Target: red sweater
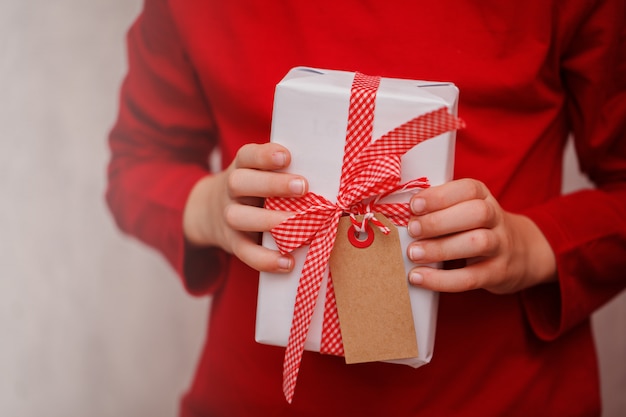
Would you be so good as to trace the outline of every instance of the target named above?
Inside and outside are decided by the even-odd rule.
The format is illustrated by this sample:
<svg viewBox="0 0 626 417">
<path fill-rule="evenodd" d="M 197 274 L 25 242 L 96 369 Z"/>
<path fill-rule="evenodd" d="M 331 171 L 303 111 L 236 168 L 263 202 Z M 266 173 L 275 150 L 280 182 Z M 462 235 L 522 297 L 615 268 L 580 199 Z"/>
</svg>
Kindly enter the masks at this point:
<svg viewBox="0 0 626 417">
<path fill-rule="evenodd" d="M 360 0 L 272 1 L 206 1 L 146 0 L 145 9 L 128 33 L 129 71 L 122 89 L 119 118 L 109 138 L 112 152 L 107 199 L 120 227 L 163 253 L 192 294 L 213 294 L 208 336 L 193 384 L 182 401 L 181 416 L 349 415 L 412 416 L 588 416 L 600 414 L 598 375 L 589 318 L 593 311 L 624 288 L 626 264 L 626 18 L 624 1 L 495 0 L 387 1 Z M 381 363 L 346 365 L 342 359 L 305 352 L 293 404 L 287 405 L 281 390 L 283 349 L 254 343 L 257 273 L 218 249 L 187 248 L 182 232 L 182 210 L 191 187 L 208 172 L 207 155 L 218 145 L 225 167 L 244 143 L 268 141 L 274 87 L 290 68 L 298 65 L 356 71 L 389 77 L 451 81 L 461 89 L 459 113 L 469 126 L 457 136 L 455 177 L 472 177 L 485 182 L 505 209 L 531 216 L 548 238 L 557 258 L 559 282 L 504 296 L 480 291 L 441 295 L 434 359 L 419 369 Z M 581 167 L 598 188 L 560 197 L 563 148 L 572 131 Z"/>
</svg>

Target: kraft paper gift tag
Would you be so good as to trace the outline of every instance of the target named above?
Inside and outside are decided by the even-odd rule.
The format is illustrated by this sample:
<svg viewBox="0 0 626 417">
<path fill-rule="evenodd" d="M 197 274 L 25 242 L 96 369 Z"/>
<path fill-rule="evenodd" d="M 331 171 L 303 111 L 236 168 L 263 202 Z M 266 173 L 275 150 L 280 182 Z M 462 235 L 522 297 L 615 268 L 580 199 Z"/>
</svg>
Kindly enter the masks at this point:
<svg viewBox="0 0 626 417">
<path fill-rule="evenodd" d="M 361 240 L 356 238 L 355 231 L 349 217 L 342 217 L 339 223 L 336 241 L 330 259 L 330 269 L 333 282 L 340 325 L 344 348 L 346 363 L 355 363 L 410 358 L 418 356 L 416 336 L 402 252 L 397 228 L 380 213 L 374 216 L 390 229 L 390 233 L 385 235 L 375 226 L 368 226 L 367 235 Z M 361 221 L 363 216 L 357 216 L 357 220 Z"/>
</svg>

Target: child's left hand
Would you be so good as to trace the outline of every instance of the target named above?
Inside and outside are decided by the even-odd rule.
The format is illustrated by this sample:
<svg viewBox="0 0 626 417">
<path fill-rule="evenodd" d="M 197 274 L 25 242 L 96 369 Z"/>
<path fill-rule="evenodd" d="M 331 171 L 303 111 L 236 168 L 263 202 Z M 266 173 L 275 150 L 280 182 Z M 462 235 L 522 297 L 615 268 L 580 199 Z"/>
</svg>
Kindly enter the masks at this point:
<svg viewBox="0 0 626 417">
<path fill-rule="evenodd" d="M 408 226 L 409 234 L 416 239 L 407 249 L 409 258 L 418 265 L 410 271 L 409 280 L 413 285 L 444 292 L 458 292 L 482 288 L 494 293 L 511 293 L 537 284 L 556 280 L 556 265 L 553 251 L 540 229 L 527 217 L 504 211 L 483 183 L 472 179 L 462 179 L 421 191 L 411 199 L 411 208 L 413 215 Z M 459 259 L 466 259 L 466 266 L 458 269 L 442 270 L 420 265 Z"/>
</svg>

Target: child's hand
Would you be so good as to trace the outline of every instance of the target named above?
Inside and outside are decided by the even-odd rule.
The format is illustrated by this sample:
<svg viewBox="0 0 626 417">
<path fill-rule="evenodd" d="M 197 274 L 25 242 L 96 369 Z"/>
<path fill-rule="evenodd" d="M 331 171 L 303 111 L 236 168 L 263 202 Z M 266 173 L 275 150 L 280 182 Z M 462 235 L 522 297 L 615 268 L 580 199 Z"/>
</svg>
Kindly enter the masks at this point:
<svg viewBox="0 0 626 417">
<path fill-rule="evenodd" d="M 290 162 L 290 155 L 287 149 L 277 144 L 270 143 L 262 145 L 254 144 L 245 145 L 240 149 L 231 165 L 219 174 L 208 176 L 199 181 L 191 191 L 184 213 L 183 224 L 184 233 L 190 243 L 201 246 L 217 246 L 234 255 L 257 271 L 286 272 L 293 268 L 294 262 L 291 255 L 284 255 L 259 245 L 259 232 L 268 231 L 291 215 L 291 213 L 262 209 L 263 198 L 272 196 L 287 197 L 295 197 L 304 195 L 309 187 L 306 180 L 300 176 L 272 171 L 287 167 Z"/>
<path fill-rule="evenodd" d="M 411 199 L 411 209 L 414 215 L 408 225 L 409 233 L 417 240 L 408 247 L 408 257 L 418 264 L 464 259 L 468 265 L 460 269 L 440 270 L 418 265 L 409 274 L 411 284 L 438 291 L 456 292 L 482 288 L 495 293 L 511 293 L 540 283 L 556 280 L 556 266 L 553 251 L 538 227 L 527 217 L 510 213 L 503 210 L 484 184 L 475 180 L 463 179 L 421 191 Z"/>
</svg>

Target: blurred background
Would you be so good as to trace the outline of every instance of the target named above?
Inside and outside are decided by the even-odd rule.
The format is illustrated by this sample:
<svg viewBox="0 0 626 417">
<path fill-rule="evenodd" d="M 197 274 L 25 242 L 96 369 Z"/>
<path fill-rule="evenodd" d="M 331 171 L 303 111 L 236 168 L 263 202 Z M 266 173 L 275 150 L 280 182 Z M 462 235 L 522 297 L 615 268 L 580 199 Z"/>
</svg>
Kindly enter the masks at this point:
<svg viewBox="0 0 626 417">
<path fill-rule="evenodd" d="M 52 417 L 169 417 L 177 415 L 178 399 L 191 378 L 204 336 L 208 300 L 188 297 L 160 256 L 118 233 L 104 205 L 105 172 L 108 155 L 106 136 L 116 116 L 118 89 L 125 70 L 124 33 L 141 8 L 141 0 L 1 0 L 0 5 L 0 417 L 32 417 L 44 415 Z"/>
<path fill-rule="evenodd" d="M 208 300 L 188 297 L 160 256 L 118 233 L 104 205 L 105 171 L 108 154 L 105 137 L 116 116 L 118 88 L 125 71 L 124 34 L 142 6 L 140 0 L 3 0 L 0 4 L 0 416 L 15 417 L 120 417 L 171 417 L 177 414 L 178 399 L 190 380 L 204 336 Z M 604 417 L 626 416 L 626 293 L 595 314 L 594 323 L 601 366 Z M 566 169 L 568 190 L 584 186 L 570 152 Z"/>
</svg>

